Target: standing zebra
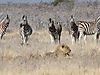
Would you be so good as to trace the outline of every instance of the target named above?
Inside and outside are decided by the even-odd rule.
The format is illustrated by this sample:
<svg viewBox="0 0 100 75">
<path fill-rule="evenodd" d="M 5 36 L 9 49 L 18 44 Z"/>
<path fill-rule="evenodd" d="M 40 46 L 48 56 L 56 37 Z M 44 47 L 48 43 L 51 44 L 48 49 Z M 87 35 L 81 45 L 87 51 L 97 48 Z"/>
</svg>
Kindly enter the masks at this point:
<svg viewBox="0 0 100 75">
<path fill-rule="evenodd" d="M 97 32 L 95 34 L 95 38 L 97 41 L 98 43 L 100 32 L 100 16 L 98 16 L 96 20 L 95 19 L 97 30 Z"/>
<path fill-rule="evenodd" d="M 20 32 L 22 40 L 22 44 L 21 42 L 22 46 L 23 44 L 27 44 L 28 39 L 28 35 L 29 37 L 32 33 L 32 29 L 30 25 L 28 23 L 27 16 L 23 15 L 22 20 L 20 24 Z"/>
<path fill-rule="evenodd" d="M 9 25 L 10 21 L 8 14 L 7 14 L 5 18 L 0 22 L 0 37 L 2 40 L 4 33 L 5 35 L 6 30 Z"/>
<path fill-rule="evenodd" d="M 55 42 L 55 43 L 59 42 L 60 44 L 60 40 L 62 29 L 62 27 L 60 23 L 58 22 L 55 24 L 53 20 L 50 18 L 49 19 L 49 25 L 48 23 L 49 29 L 48 27 L 51 39 L 51 42 Z"/>
<path fill-rule="evenodd" d="M 74 20 L 73 15 L 71 15 L 70 24 L 71 25 L 70 28 L 70 32 L 72 40 L 72 44 L 78 40 L 79 36 L 78 27 Z"/>
<path fill-rule="evenodd" d="M 73 20 L 73 22 L 74 22 L 77 27 L 78 25 L 79 38 L 78 36 L 79 42 L 82 38 L 83 37 L 84 37 L 84 41 L 86 41 L 86 36 L 89 35 L 95 35 L 95 38 L 98 42 L 100 31 L 100 16 L 94 21 L 89 22 L 87 21 L 75 21 Z M 70 17 L 72 18 L 70 19 L 74 19 L 75 18 Z"/>
</svg>

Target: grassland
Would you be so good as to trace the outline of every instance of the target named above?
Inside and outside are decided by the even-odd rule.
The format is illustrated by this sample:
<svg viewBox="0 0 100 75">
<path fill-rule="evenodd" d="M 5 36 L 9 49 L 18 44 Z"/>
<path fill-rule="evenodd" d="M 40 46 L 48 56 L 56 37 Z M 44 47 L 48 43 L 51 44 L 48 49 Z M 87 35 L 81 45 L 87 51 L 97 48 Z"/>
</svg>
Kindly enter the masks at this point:
<svg viewBox="0 0 100 75">
<path fill-rule="evenodd" d="M 0 4 L 0 21 L 4 15 L 8 14 L 11 20 L 10 23 L 9 27 L 6 34 L 5 34 L 3 39 L 1 40 L 0 41 L 0 75 L 99 75 L 100 73 L 100 43 L 97 44 L 93 39 L 93 36 L 88 36 L 87 38 L 87 42 L 86 44 L 82 43 L 71 44 L 71 38 L 67 31 L 68 23 L 70 19 L 70 15 L 74 14 L 75 20 L 95 20 L 95 19 L 99 14 L 100 10 L 100 3 L 95 9 L 93 5 L 88 6 L 88 4 L 86 3 L 76 3 L 72 9 L 65 4 L 63 3 L 55 7 L 47 3 L 31 4 L 26 4 L 18 3 L 12 4 L 14 3 L 9 3 L 7 4 Z M 57 21 L 61 21 L 62 22 L 63 30 L 61 38 L 61 43 L 64 43 L 70 47 L 71 51 L 71 56 L 69 57 L 57 56 L 59 57 L 45 57 L 45 53 L 52 51 L 54 51 L 57 45 L 53 44 L 50 43 L 50 38 L 49 34 L 47 30 L 48 24 L 48 18 L 50 18 L 50 17 Z M 29 44 L 30 45 L 20 46 L 21 40 L 19 32 L 19 25 L 21 17 L 23 14 L 27 15 L 29 24 L 31 25 L 33 29 L 33 33 L 30 37 L 28 42 Z"/>
<path fill-rule="evenodd" d="M 20 44 L 21 40 L 18 32 L 10 32 L 5 35 L 3 40 L 1 40 L 0 45 L 0 74 L 3 75 L 77 75 L 99 75 L 100 71 L 100 59 L 99 61 L 100 55 L 100 49 L 99 45 L 92 41 L 93 37 L 91 37 L 93 36 L 86 38 L 90 40 L 88 40 L 87 44 L 79 44 L 79 43 L 72 45 L 71 43 L 71 39 L 68 33 L 69 32 L 63 31 L 62 34 L 61 42 L 66 44 L 70 47 L 72 51 L 71 52 L 71 58 L 61 56 L 55 57 L 57 58 L 51 57 L 43 57 L 45 53 L 55 50 L 55 49 L 57 45 L 53 44 L 50 43 L 50 38 L 47 30 L 43 31 L 44 30 L 36 31 L 35 31 L 30 37 L 29 41 L 29 45 L 21 46 Z M 42 55 L 42 57 L 40 56 L 38 55 Z"/>
</svg>

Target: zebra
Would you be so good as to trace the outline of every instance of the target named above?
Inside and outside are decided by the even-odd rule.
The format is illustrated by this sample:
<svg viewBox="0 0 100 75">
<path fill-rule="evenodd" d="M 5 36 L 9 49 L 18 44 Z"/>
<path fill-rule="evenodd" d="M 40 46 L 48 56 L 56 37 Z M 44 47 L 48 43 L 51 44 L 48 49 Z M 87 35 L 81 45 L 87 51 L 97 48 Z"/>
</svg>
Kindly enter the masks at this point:
<svg viewBox="0 0 100 75">
<path fill-rule="evenodd" d="M 75 41 L 75 44 L 78 39 L 79 41 L 79 36 L 78 27 L 74 20 L 73 15 L 71 15 L 70 23 L 70 27 L 69 30 L 71 31 L 69 31 L 71 35 L 72 41 L 72 45 Z"/>
<path fill-rule="evenodd" d="M 4 16 L 4 18 L 0 23 L 0 38 L 2 39 L 8 27 L 10 22 L 10 17 L 9 19 L 8 13 L 5 18 Z"/>
<path fill-rule="evenodd" d="M 51 42 L 59 43 L 58 42 L 60 43 L 60 38 L 61 40 L 60 36 L 61 38 L 62 26 L 60 22 L 54 23 L 54 21 L 50 18 L 49 17 L 49 22 L 48 27 L 51 39 Z"/>
<path fill-rule="evenodd" d="M 84 36 L 84 40 L 86 43 L 86 36 L 89 35 L 94 35 L 96 40 L 98 41 L 100 32 L 100 16 L 94 21 L 74 21 L 74 18 L 72 16 L 71 19 L 74 24 L 71 26 L 76 25 L 77 26 L 77 30 L 78 34 L 74 34 L 79 37 L 76 39 L 79 39 L 79 42 Z M 75 36 L 75 38 L 76 38 L 76 37 Z"/>
<path fill-rule="evenodd" d="M 95 38 L 97 41 L 98 43 L 100 32 L 100 14 L 95 21 L 96 22 L 97 32 L 95 34 L 96 37 Z"/>
<path fill-rule="evenodd" d="M 27 17 L 28 16 L 24 15 L 22 16 L 22 20 L 20 24 L 20 32 L 22 40 L 22 41 L 21 45 L 26 44 L 27 44 L 28 38 L 32 33 L 32 29 L 30 25 L 28 23 Z"/>
</svg>

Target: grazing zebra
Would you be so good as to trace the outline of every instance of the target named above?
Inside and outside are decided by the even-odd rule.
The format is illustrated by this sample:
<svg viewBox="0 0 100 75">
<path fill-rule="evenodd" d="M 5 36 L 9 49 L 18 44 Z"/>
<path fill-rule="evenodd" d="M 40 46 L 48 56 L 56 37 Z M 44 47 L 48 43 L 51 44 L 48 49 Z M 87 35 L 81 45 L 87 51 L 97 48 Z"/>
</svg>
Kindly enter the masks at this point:
<svg viewBox="0 0 100 75">
<path fill-rule="evenodd" d="M 5 18 L 0 22 L 0 37 L 2 40 L 4 33 L 5 35 L 6 30 L 9 25 L 10 21 L 8 14 L 7 14 Z"/>
<path fill-rule="evenodd" d="M 28 23 L 27 16 L 23 15 L 22 20 L 20 24 L 20 32 L 22 40 L 22 41 L 21 45 L 26 44 L 27 44 L 28 39 L 28 35 L 29 37 L 32 33 L 32 29 L 30 25 Z"/>
<path fill-rule="evenodd" d="M 99 17 L 95 20 L 97 21 L 90 21 L 92 22 L 84 21 L 73 21 L 75 20 L 71 21 L 75 23 L 73 24 L 76 25 L 78 29 L 77 32 L 78 30 L 79 36 L 77 33 L 76 36 L 78 36 L 79 42 L 82 38 L 83 37 L 84 37 L 84 41 L 86 41 L 86 36 L 89 35 L 95 35 L 95 38 L 98 42 L 100 31 L 100 17 Z M 75 19 L 72 17 L 71 17 L 71 19 Z"/>
<path fill-rule="evenodd" d="M 60 22 L 54 23 L 54 22 L 50 17 L 49 20 L 49 25 L 48 23 L 49 29 L 48 27 L 51 39 L 51 42 L 55 42 L 55 43 L 59 42 L 60 44 L 60 39 L 62 30 L 62 26 L 61 26 Z"/>
</svg>

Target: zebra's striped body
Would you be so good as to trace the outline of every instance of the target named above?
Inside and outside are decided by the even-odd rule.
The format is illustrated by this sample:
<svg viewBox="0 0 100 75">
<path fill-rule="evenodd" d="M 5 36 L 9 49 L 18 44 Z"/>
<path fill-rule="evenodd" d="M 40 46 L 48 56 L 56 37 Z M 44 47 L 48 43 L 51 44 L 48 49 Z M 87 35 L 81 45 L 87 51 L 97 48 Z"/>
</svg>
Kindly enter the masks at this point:
<svg viewBox="0 0 100 75">
<path fill-rule="evenodd" d="M 8 14 L 0 23 L 0 37 L 2 40 L 4 33 L 5 35 L 6 30 L 9 25 L 10 21 Z"/>
<path fill-rule="evenodd" d="M 83 32 L 85 36 L 86 35 L 90 35 L 95 34 L 96 30 L 96 23 L 94 21 L 90 22 L 82 21 L 76 21 L 76 22 L 77 26 L 78 24 L 78 30 L 79 32 Z M 81 22 L 79 23 L 77 23 L 77 22 Z"/>
<path fill-rule="evenodd" d="M 60 44 L 60 40 L 62 29 L 62 27 L 60 23 L 58 21 L 55 25 L 54 20 L 53 22 L 51 18 L 49 18 L 49 22 L 48 26 L 50 27 L 48 27 L 51 39 L 51 42 L 55 42 L 55 43 L 59 42 Z"/>
<path fill-rule="evenodd" d="M 22 40 L 22 45 L 27 43 L 28 39 L 28 35 L 29 37 L 32 33 L 32 29 L 30 25 L 29 25 L 27 20 L 27 16 L 23 15 L 21 24 L 20 25 L 20 32 Z"/>
<path fill-rule="evenodd" d="M 100 21 L 100 17 L 99 19 L 98 17 L 96 21 L 87 22 L 89 21 L 72 21 L 74 22 L 77 27 L 78 25 L 79 38 L 79 42 L 83 36 L 85 41 L 87 35 L 94 35 L 95 33 L 95 39 L 98 40 L 100 31 L 100 23 L 99 25 Z M 73 18 L 72 17 L 72 19 L 73 19 Z"/>
</svg>

